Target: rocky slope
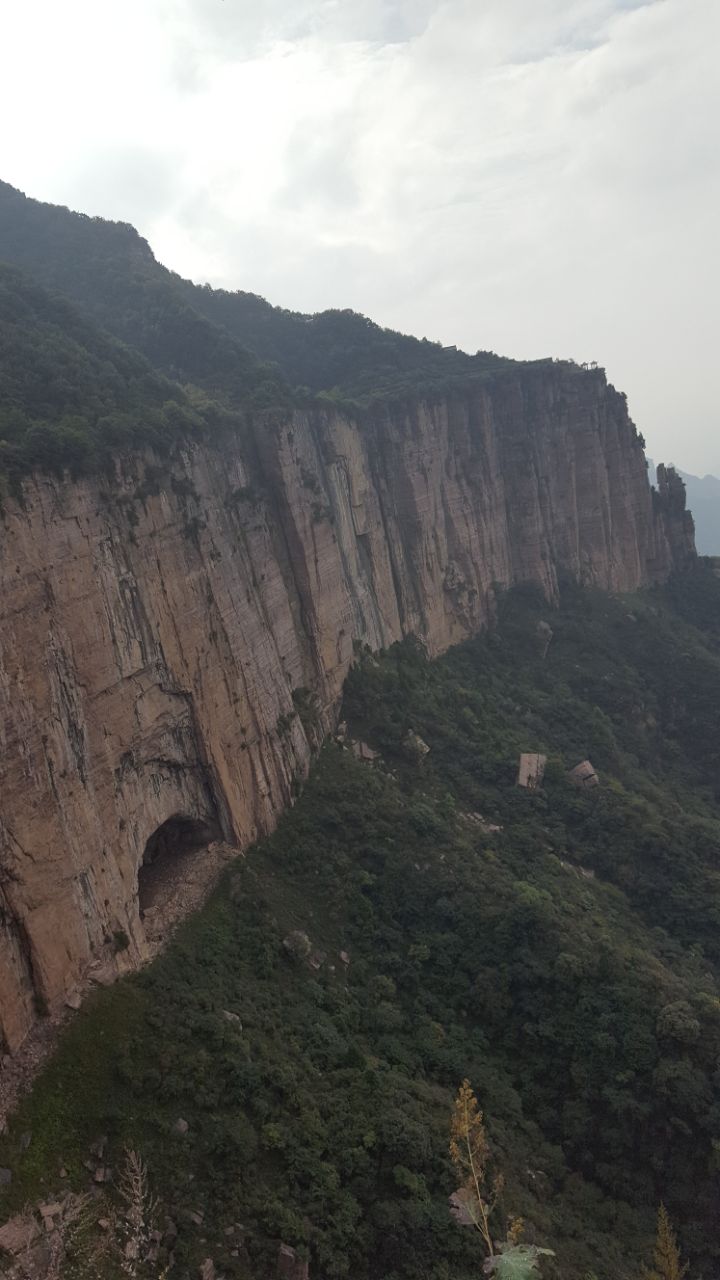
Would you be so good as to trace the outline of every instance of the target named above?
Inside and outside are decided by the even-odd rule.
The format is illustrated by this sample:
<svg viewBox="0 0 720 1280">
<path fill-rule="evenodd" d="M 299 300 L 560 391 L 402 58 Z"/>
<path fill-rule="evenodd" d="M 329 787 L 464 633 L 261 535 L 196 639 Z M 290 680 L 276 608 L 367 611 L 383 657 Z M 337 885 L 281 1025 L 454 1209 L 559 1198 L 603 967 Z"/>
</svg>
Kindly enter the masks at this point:
<svg viewBox="0 0 720 1280">
<path fill-rule="evenodd" d="M 273 825 L 333 716 L 356 641 L 377 649 L 412 631 L 436 654 L 488 623 L 498 585 L 531 580 L 553 599 L 563 575 L 623 592 L 660 579 L 693 555 L 692 524 L 672 475 L 651 493 L 641 444 L 623 401 L 598 372 L 550 364 L 507 374 L 453 401 L 377 413 L 360 425 L 339 412 L 289 411 L 257 419 L 252 438 L 179 448 L 169 464 L 149 454 L 118 459 L 115 478 L 73 480 L 34 475 L 24 485 L 23 502 L 6 501 L 0 528 L 0 726 L 0 1036 L 11 1051 L 21 1044 L 39 1010 L 56 1008 L 95 963 L 110 969 L 134 967 L 148 952 L 138 901 L 138 876 L 149 839 L 174 816 L 195 821 L 205 837 L 221 836 L 242 848 Z"/>
</svg>

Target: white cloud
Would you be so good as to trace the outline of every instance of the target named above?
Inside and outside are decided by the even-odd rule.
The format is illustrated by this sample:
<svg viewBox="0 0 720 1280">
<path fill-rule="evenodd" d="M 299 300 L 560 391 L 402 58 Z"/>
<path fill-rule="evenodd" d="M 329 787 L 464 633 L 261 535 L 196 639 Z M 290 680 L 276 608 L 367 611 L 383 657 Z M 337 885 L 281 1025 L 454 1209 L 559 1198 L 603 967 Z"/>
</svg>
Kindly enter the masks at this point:
<svg viewBox="0 0 720 1280">
<path fill-rule="evenodd" d="M 62 6 L 40 0 L 11 12 L 0 104 L 17 126 L 0 141 L 0 174 L 34 195 L 135 222 L 164 262 L 192 277 L 257 291 L 276 302 L 306 310 L 351 305 L 388 324 L 449 341 L 528 357 L 548 353 L 598 359 L 623 389 L 656 457 L 672 455 L 691 470 L 720 469 L 712 366 L 717 338 L 714 303 L 720 284 L 716 234 L 720 172 L 715 54 L 720 33 L 718 0 L 371 0 L 270 0 L 262 5 L 234 0 L 69 0 Z"/>
</svg>

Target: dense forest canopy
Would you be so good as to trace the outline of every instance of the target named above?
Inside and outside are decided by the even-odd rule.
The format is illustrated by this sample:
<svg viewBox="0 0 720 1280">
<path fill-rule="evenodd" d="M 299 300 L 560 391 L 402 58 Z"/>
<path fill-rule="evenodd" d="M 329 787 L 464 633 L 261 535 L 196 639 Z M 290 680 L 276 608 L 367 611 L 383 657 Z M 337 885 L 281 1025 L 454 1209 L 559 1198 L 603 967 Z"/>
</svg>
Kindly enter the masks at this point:
<svg viewBox="0 0 720 1280">
<path fill-rule="evenodd" d="M 310 317 L 274 307 L 254 295 L 197 287 L 158 264 L 147 244 L 130 225 L 90 217 L 30 199 L 0 181 L 0 289 L 2 296 L 0 395 L 0 489 L 15 488 L 30 469 L 78 472 L 109 465 L 111 450 L 149 447 L 164 452 L 196 432 L 231 425 L 244 415 L 331 402 L 357 413 L 376 405 L 466 393 L 473 386 L 517 366 L 488 352 L 473 356 L 383 329 L 355 312 L 331 311 Z"/>
<path fill-rule="evenodd" d="M 262 397 L 265 403 L 284 401 L 288 385 L 304 389 L 304 393 L 332 392 L 340 399 L 366 403 L 379 396 L 413 395 L 485 379 L 515 364 L 486 351 L 473 355 L 388 330 L 351 311 L 329 311 L 309 316 L 275 307 L 253 294 L 209 289 L 182 279 L 157 262 L 148 245 L 131 226 L 89 217 L 30 199 L 0 181 L 0 257 L 68 295 L 108 331 L 139 350 L 169 377 L 237 398 Z"/>
<path fill-rule="evenodd" d="M 524 1238 L 556 1251 L 541 1263 L 546 1280 L 636 1280 L 642 1258 L 649 1261 L 659 1200 L 667 1205 L 694 1280 L 712 1280 L 720 1266 L 715 1200 L 720 1126 L 720 781 L 716 725 L 720 698 L 720 583 L 707 564 L 667 587 L 622 600 L 572 588 L 555 612 L 532 590 L 516 590 L 503 601 L 498 629 L 431 662 L 411 640 L 378 657 L 360 654 L 347 686 L 344 710 L 351 738 L 368 741 L 381 756 L 375 766 L 359 762 L 347 746 L 327 745 L 298 803 L 273 836 L 234 868 L 212 902 L 149 970 L 95 997 L 80 1015 L 0 1145 L 0 1163 L 14 1169 L 14 1183 L 0 1193 L 6 1209 L 50 1188 L 59 1161 L 82 1186 L 89 1146 L 105 1133 L 114 1165 L 128 1144 L 142 1150 L 155 1189 L 179 1231 L 173 1248 L 178 1274 L 192 1274 L 209 1253 L 228 1277 L 272 1277 L 281 1240 L 309 1254 L 312 1280 L 476 1280 L 481 1262 L 475 1237 L 451 1218 L 447 1199 L 457 1184 L 448 1149 L 450 1114 L 460 1081 L 468 1078 L 484 1111 L 494 1168 L 506 1178 L 492 1229 L 502 1236 L 510 1214 L 524 1218 Z M 549 758 L 543 787 L 528 792 L 515 785 L 520 751 L 542 752 Z M 599 787 L 572 786 L 567 771 L 587 757 L 600 775 Z"/>
<path fill-rule="evenodd" d="M 215 394 L 261 403 L 282 402 L 288 391 L 278 370 L 265 365 L 243 348 L 228 332 L 210 323 L 186 302 L 180 280 L 156 262 L 147 243 L 127 224 L 111 223 L 31 200 L 0 182 L 0 261 L 14 264 L 44 286 L 59 290 L 83 309 L 89 318 L 125 343 L 136 348 L 158 369 L 179 383 L 192 382 Z"/>
<path fill-rule="evenodd" d="M 381 327 L 364 316 L 350 310 L 329 310 L 311 316 L 274 307 L 256 295 L 195 286 L 183 281 L 187 299 L 215 323 L 221 324 L 259 357 L 275 361 L 290 382 L 317 392 L 334 390 L 339 397 L 366 402 L 382 395 L 416 394 L 418 389 L 474 382 L 513 367 L 515 362 L 484 351 L 472 356 L 453 347 L 444 348 L 437 342 L 422 340 Z"/>
<path fill-rule="evenodd" d="M 16 269 L 0 265 L 0 486 L 14 486 L 31 469 L 80 472 L 109 464 L 113 450 L 150 447 L 161 453 L 178 441 L 195 433 L 240 428 L 241 416 L 191 388 L 185 391 L 155 371 L 141 355 L 97 328 L 61 295 L 49 293 Z"/>
<path fill-rule="evenodd" d="M 385 412 L 386 407 L 461 396 L 485 382 L 545 363 L 523 365 L 483 351 L 473 355 L 387 330 L 351 311 L 327 311 L 311 317 L 274 307 L 255 295 L 196 286 L 162 267 L 134 228 L 34 201 L 0 181 L 0 287 L 3 307 L 0 340 L 6 369 L 0 371 L 0 490 L 15 487 L 30 469 L 78 472 L 109 465 L 111 450 L 150 447 L 163 452 L 209 426 L 211 431 L 257 412 L 332 405 L 360 415 Z"/>
</svg>

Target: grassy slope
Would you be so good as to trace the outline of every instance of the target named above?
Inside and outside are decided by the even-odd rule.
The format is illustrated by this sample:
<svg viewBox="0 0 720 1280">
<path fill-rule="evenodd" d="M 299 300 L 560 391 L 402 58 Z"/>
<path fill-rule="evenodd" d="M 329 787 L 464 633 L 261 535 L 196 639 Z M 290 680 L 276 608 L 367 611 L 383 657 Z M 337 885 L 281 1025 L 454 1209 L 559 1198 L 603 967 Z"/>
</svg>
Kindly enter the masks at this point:
<svg viewBox="0 0 720 1280">
<path fill-rule="evenodd" d="M 488 1117 L 494 1152 L 507 1177 L 506 1210 L 524 1214 L 530 1234 L 558 1251 L 546 1273 L 569 1279 L 592 1269 L 604 1280 L 630 1273 L 649 1242 L 657 1199 L 666 1198 L 698 1274 L 713 1275 L 713 1169 L 720 1132 L 716 1070 L 720 1040 L 717 856 L 720 845 L 716 718 L 720 699 L 720 583 L 703 570 L 684 584 L 627 602 L 576 592 L 556 615 L 520 592 L 507 601 L 500 630 L 429 664 L 409 643 L 359 665 L 346 694 L 350 723 L 384 752 L 385 769 L 374 771 L 333 746 L 325 750 L 302 797 L 275 834 L 234 869 L 207 909 L 185 927 L 165 955 L 143 974 L 94 997 L 79 1015 L 0 1146 L 0 1159 L 16 1176 L 0 1202 L 7 1209 L 54 1188 L 61 1161 L 80 1185 L 90 1142 L 107 1133 L 114 1162 L 125 1142 L 136 1143 L 148 1157 L 156 1187 L 179 1225 L 179 1269 L 211 1253 L 230 1276 L 271 1276 L 277 1239 L 311 1250 L 313 1276 L 466 1278 L 478 1274 L 475 1242 L 447 1219 L 446 1198 L 454 1183 L 446 1156 L 449 1109 L 459 1080 L 469 1075 Z M 545 789 L 531 796 L 513 786 L 520 749 L 546 750 L 551 757 Z M 292 928 L 304 929 L 326 958 L 318 971 L 287 956 L 281 942 Z M 603 774 L 602 789 L 580 794 L 567 785 L 563 770 L 587 754 Z M 238 1220 L 248 1229 L 246 1253 L 231 1260 L 223 1229 Z M 404 743 L 408 727 L 421 734 L 432 750 L 420 765 Z M 535 626 L 542 616 L 556 632 L 545 660 Z M 462 815 L 477 810 L 503 830 L 486 834 Z M 180 1115 L 191 1123 L 183 1139 L 172 1128 Z M 200 1229 L 186 1215 L 199 1208 L 206 1215 Z M 18 1139 L 29 1129 L 34 1136 L 25 1154 Z M 242 1029 L 222 1016 L 225 1010 L 241 1015 Z M 352 956 L 347 973 L 337 954 L 343 948 Z"/>
</svg>

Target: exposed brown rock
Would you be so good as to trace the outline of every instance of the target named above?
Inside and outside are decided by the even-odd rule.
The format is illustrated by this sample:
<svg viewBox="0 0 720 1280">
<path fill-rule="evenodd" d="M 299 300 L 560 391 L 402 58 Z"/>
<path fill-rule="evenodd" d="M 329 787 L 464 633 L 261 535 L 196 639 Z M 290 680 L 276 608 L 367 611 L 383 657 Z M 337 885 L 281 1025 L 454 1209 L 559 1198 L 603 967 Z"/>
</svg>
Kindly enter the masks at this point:
<svg viewBox="0 0 720 1280">
<path fill-rule="evenodd" d="M 40 1215 L 43 1219 L 56 1217 L 60 1215 L 62 1211 L 62 1206 L 60 1202 L 56 1201 L 39 1205 L 38 1207 Z"/>
<path fill-rule="evenodd" d="M 542 620 L 537 624 L 536 632 L 541 646 L 543 660 L 546 656 L 554 634 L 552 629 L 546 621 Z"/>
<path fill-rule="evenodd" d="M 422 761 L 426 755 L 430 752 L 430 748 L 426 742 L 413 730 L 409 730 L 405 737 L 404 744 L 407 753 L 413 760 Z"/>
<path fill-rule="evenodd" d="M 17 1256 L 32 1248 L 41 1233 L 41 1227 L 36 1217 L 28 1211 L 15 1216 L 0 1226 L 0 1249 L 12 1255 Z"/>
<path fill-rule="evenodd" d="M 599 785 L 599 777 L 592 763 L 588 760 L 584 760 L 569 771 L 569 777 L 573 785 L 583 788 L 593 787 Z"/>
<path fill-rule="evenodd" d="M 483 815 L 476 812 L 470 812 L 462 815 L 465 821 L 469 824 L 476 827 L 485 834 L 495 834 L 500 832 L 504 829 L 501 825 L 495 824 L 486 819 Z"/>
<path fill-rule="evenodd" d="M 475 1226 L 477 1215 L 473 1210 L 473 1195 L 466 1187 L 462 1187 L 450 1195 L 448 1199 L 450 1214 L 460 1226 Z"/>
<path fill-rule="evenodd" d="M 310 939 L 305 932 L 299 930 L 295 930 L 286 936 L 283 942 L 283 947 L 288 954 L 297 959 L 304 960 L 308 959 L 312 951 L 312 944 Z"/>
<path fill-rule="evenodd" d="M 504 377 L 452 402 L 379 412 L 361 427 L 337 412 L 274 414 L 258 425 L 254 443 L 191 444 L 168 465 L 151 456 L 118 461 L 116 479 L 63 480 L 39 475 L 26 483 L 22 503 L 5 502 L 0 539 L 0 727 L 0 794 L 0 1042 L 14 1051 L 29 1033 L 39 1004 L 55 1016 L 70 992 L 83 987 L 92 964 L 105 978 L 137 967 L 153 950 L 138 908 L 138 874 L 148 842 L 169 819 L 179 818 L 242 849 L 274 826 L 323 733 L 332 728 L 355 640 L 375 649 L 414 632 L 434 655 L 478 630 L 494 616 L 494 584 L 533 581 L 554 601 L 560 574 L 622 592 L 661 578 L 692 553 L 692 531 L 678 483 L 660 470 L 658 494 L 650 496 L 642 447 L 621 398 L 602 376 L 551 363 Z M 148 464 L 171 471 L 157 496 L 138 496 Z M 303 715 L 292 694 L 308 690 Z"/>
<path fill-rule="evenodd" d="M 284 1280 L 308 1280 L 309 1274 L 309 1262 L 299 1259 L 295 1250 L 287 1245 L 281 1244 L 279 1248 L 277 1274 Z"/>
<path fill-rule="evenodd" d="M 544 754 L 534 753 L 523 753 L 520 757 L 518 770 L 517 785 L 533 791 L 541 786 L 544 777 L 547 759 Z"/>
<path fill-rule="evenodd" d="M 380 753 L 372 748 L 366 743 L 362 741 L 356 741 L 352 743 L 352 749 L 353 753 L 358 760 L 371 763 L 380 758 Z"/>
</svg>

